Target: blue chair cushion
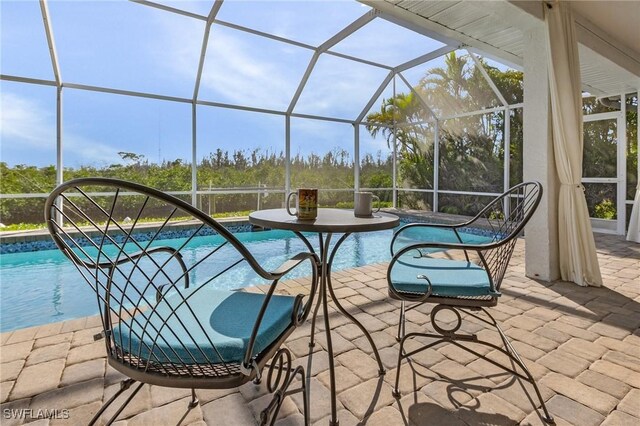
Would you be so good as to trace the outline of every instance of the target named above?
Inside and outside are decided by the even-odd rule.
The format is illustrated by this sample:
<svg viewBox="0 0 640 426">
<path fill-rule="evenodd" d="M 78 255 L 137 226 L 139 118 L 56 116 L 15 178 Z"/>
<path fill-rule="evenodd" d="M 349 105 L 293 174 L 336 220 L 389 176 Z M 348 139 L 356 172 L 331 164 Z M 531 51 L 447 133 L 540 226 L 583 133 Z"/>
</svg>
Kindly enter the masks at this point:
<svg viewBox="0 0 640 426">
<path fill-rule="evenodd" d="M 447 259 L 427 257 L 416 257 L 411 253 L 406 253 L 392 267 L 390 278 L 391 284 L 398 292 L 419 293 L 426 293 L 428 286 L 427 281 L 416 277 L 423 275 L 427 276 L 432 283 L 432 295 L 441 297 L 480 296 L 500 296 L 500 293 L 491 291 L 489 276 L 483 268 L 471 262 Z"/>
<path fill-rule="evenodd" d="M 266 296 L 262 294 L 217 290 L 206 286 L 199 289 L 195 288 L 185 289 L 167 295 L 152 309 L 150 308 L 114 326 L 113 333 L 116 345 L 125 351 L 143 359 L 150 359 L 155 362 L 189 364 L 203 363 L 240 362 L 243 358 L 259 312 Z M 272 295 L 258 332 L 253 351 L 254 355 L 259 353 L 269 346 L 292 324 L 295 297 L 289 296 Z"/>
</svg>

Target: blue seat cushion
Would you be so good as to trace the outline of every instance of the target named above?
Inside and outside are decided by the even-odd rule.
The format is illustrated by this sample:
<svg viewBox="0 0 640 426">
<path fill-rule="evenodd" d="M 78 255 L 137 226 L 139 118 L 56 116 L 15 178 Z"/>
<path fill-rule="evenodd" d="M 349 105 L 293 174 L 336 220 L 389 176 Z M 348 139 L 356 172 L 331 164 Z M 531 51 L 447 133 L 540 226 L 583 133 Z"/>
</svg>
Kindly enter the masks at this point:
<svg viewBox="0 0 640 426">
<path fill-rule="evenodd" d="M 166 296 L 154 306 L 114 326 L 113 333 L 116 345 L 126 352 L 150 361 L 192 364 L 201 363 L 240 362 L 243 358 L 258 315 L 266 296 L 262 294 L 217 290 L 206 286 L 202 288 L 182 289 Z M 289 296 L 273 295 L 268 305 L 256 338 L 253 354 L 258 354 L 272 344 L 292 324 L 295 297 Z"/>
<path fill-rule="evenodd" d="M 427 276 L 432 283 L 432 295 L 441 297 L 480 296 L 500 296 L 500 293 L 491 291 L 489 276 L 485 270 L 472 262 L 457 260 L 427 257 L 414 257 L 412 253 L 406 253 L 392 267 L 390 276 L 391 284 L 398 292 L 419 293 L 426 293 L 428 288 L 427 280 L 416 278 L 421 275 Z"/>
</svg>

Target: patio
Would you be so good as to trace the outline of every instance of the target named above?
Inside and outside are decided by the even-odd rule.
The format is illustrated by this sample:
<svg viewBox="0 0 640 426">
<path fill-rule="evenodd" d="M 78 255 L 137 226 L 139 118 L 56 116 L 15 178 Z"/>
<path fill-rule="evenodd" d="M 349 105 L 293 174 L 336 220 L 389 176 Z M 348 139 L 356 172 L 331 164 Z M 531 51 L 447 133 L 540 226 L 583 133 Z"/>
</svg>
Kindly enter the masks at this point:
<svg viewBox="0 0 640 426">
<path fill-rule="evenodd" d="M 640 420 L 640 285 L 640 246 L 615 235 L 596 235 L 597 252 L 605 286 L 582 288 L 567 282 L 542 283 L 524 277 L 524 240 L 519 240 L 504 282 L 503 297 L 493 311 L 534 375 L 557 425 L 636 425 Z M 378 379 L 376 364 L 360 331 L 339 314 L 331 318 L 335 331 L 333 343 L 336 354 L 340 425 L 366 424 L 371 425 L 434 424 L 439 425 L 508 424 L 539 425 L 543 423 L 533 410 L 524 385 L 491 365 L 447 344 L 413 357 L 410 368 L 404 365 L 401 381 L 402 399 L 395 400 L 391 393 L 395 372 L 398 346 L 395 337 L 399 307 L 387 297 L 386 264 L 377 264 L 333 273 L 338 297 L 372 333 L 387 369 L 386 375 Z M 29 423 L 37 425 L 68 423 L 85 424 L 114 391 L 122 377 L 105 364 L 104 341 L 93 342 L 93 335 L 101 331 L 98 316 L 7 332 L 1 335 L 1 392 L 3 425 Z M 188 411 L 189 390 L 145 386 L 121 415 L 118 425 L 176 424 L 191 425 L 217 424 L 234 425 L 250 424 L 270 398 L 265 389 L 248 383 L 238 391 L 197 391 L 202 404 Z M 286 344 L 301 365 L 311 365 L 311 424 L 327 424 L 329 411 L 327 360 L 322 345 L 324 336 L 317 334 L 318 343 L 310 356 L 308 347 L 310 321 L 296 330 Z M 285 399 L 277 424 L 281 426 L 303 424 L 299 394 Z M 427 325 L 429 305 L 407 313 L 408 332 Z M 308 280 L 300 279 L 284 282 L 294 295 L 308 287 Z M 482 331 L 482 326 L 466 322 L 467 331 Z"/>
<path fill-rule="evenodd" d="M 127 378 L 108 365 L 104 342 L 93 337 L 113 333 L 95 316 L 73 319 L 97 312 L 68 309 L 96 303 L 76 288 L 80 275 L 69 275 L 44 252 L 54 246 L 45 226 L 55 222 L 42 208 L 55 187 L 82 176 L 124 179 L 174 196 L 210 217 L 224 221 L 228 231 L 259 239 L 246 215 L 283 207 L 295 188 L 319 188 L 316 203 L 323 208 L 356 208 L 352 194 L 369 190 L 392 212 L 438 222 L 473 216 L 492 198 L 525 181 L 541 183 L 540 207 L 519 239 L 505 277 L 498 306 L 490 309 L 527 364 L 557 425 L 640 425 L 640 243 L 640 231 L 638 99 L 640 63 L 636 31 L 640 2 L 496 1 L 432 1 L 376 0 L 299 2 L 210 0 L 192 1 L 146 0 L 69 2 L 34 0 L 2 3 L 2 66 L 0 72 L 0 182 L 1 324 L 0 343 L 0 424 L 86 424 Z M 359 248 L 352 249 L 363 261 L 333 272 L 334 300 L 329 303 L 330 328 L 318 317 L 314 348 L 309 347 L 311 320 L 307 319 L 283 344 L 307 373 L 310 425 L 331 425 L 337 404 L 339 425 L 543 425 L 533 386 L 448 342 L 402 361 L 399 399 L 392 396 L 400 346 L 396 339 L 400 304 L 388 296 L 387 264 L 381 256 L 372 260 Z M 273 396 L 264 381 L 226 390 L 195 389 L 200 403 L 189 409 L 191 390 L 145 384 L 118 417 L 117 425 L 254 425 Z M 174 241 L 197 232 L 192 217 L 169 214 L 136 194 L 121 190 L 86 192 L 104 201 L 113 197 L 105 232 L 113 218 L 159 236 L 165 222 Z M 285 397 L 276 425 L 305 425 L 302 393 Z M 407 333 L 433 330 L 430 303 L 407 312 Z M 253 336 L 239 371 L 248 382 L 264 365 L 255 362 L 285 338 L 253 354 Z M 501 345 L 498 334 L 466 315 L 462 330 Z M 310 277 L 284 280 L 278 288 L 292 295 L 310 292 Z M 487 213 L 498 221 L 516 217 L 518 195 Z M 68 230 L 73 202 L 59 199 L 55 221 Z M 290 252 L 289 239 L 264 248 L 262 262 Z M 482 355 L 508 365 L 509 358 L 489 346 L 472 346 Z M 227 289 L 264 293 L 267 287 L 237 280 Z M 362 330 L 370 332 L 387 371 L 381 376 L 372 348 Z M 336 299 L 364 326 L 357 327 L 336 310 Z M 96 423 L 103 424 L 115 414 L 121 398 Z M 293 304 L 286 323 L 302 318 Z M 319 288 L 332 288 L 325 268 Z M 372 250 L 388 253 L 389 244 L 377 242 Z M 409 352 L 421 346 L 417 338 L 403 346 Z M 185 286 L 197 277 L 184 267 Z M 35 302 L 53 288 L 53 295 L 40 305 Z M 156 288 L 156 302 L 162 301 L 163 284 Z M 245 300 L 262 296 L 233 293 Z"/>
</svg>

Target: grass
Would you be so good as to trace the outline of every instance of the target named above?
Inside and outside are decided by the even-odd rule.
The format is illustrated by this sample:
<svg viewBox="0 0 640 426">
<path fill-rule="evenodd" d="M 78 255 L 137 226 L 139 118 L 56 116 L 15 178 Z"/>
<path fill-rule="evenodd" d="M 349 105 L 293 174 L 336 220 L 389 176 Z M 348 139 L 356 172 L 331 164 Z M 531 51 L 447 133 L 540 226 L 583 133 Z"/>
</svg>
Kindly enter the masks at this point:
<svg viewBox="0 0 640 426">
<path fill-rule="evenodd" d="M 5 232 L 26 231 L 46 229 L 46 223 L 17 223 L 13 224 L 5 225 L 5 227 L 0 228 L 0 233 Z M 226 212 L 213 214 L 212 217 L 216 219 L 220 219 L 234 217 L 243 217 L 249 215 L 250 211 L 245 211 Z M 142 223 L 164 222 L 165 218 L 142 218 L 137 222 Z M 185 217 L 175 217 L 170 220 L 170 222 L 189 220 L 191 218 Z M 89 223 L 79 223 L 77 224 L 82 226 L 89 225 Z"/>
<path fill-rule="evenodd" d="M 46 225 L 43 223 L 18 223 L 14 224 L 5 225 L 5 227 L 0 228 L 0 233 L 5 232 L 26 231 L 46 229 Z M 243 211 L 225 212 L 212 214 L 212 218 L 219 219 L 234 217 L 247 217 L 251 211 L 247 210 Z M 142 218 L 137 222 L 142 223 L 163 222 L 166 218 Z M 340 202 L 335 205 L 336 208 L 353 208 L 353 202 Z M 188 220 L 188 217 L 177 217 L 170 220 L 172 222 Z M 381 202 L 381 207 L 391 207 L 392 203 L 390 202 Z M 89 225 L 88 223 L 78 225 Z"/>
<path fill-rule="evenodd" d="M 44 223 L 37 224 L 25 223 L 18 223 L 16 224 L 5 225 L 4 227 L 0 228 L 0 232 L 21 231 L 33 230 L 40 229 L 45 229 L 46 227 Z"/>
</svg>

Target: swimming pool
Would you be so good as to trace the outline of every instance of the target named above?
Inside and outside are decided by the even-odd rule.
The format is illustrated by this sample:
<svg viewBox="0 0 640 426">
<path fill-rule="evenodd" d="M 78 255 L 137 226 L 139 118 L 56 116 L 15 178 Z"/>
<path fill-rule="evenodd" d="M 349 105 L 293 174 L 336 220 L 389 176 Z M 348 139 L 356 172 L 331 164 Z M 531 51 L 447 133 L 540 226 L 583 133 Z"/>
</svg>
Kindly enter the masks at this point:
<svg viewBox="0 0 640 426">
<path fill-rule="evenodd" d="M 34 252 L 3 254 L 0 258 L 0 332 L 98 314 L 95 296 L 91 289 L 68 259 L 59 250 L 44 250 Z M 273 270 L 291 256 L 306 249 L 303 243 L 290 231 L 271 230 L 260 232 L 241 232 L 235 234 L 248 248 L 265 269 Z M 353 234 L 343 242 L 334 261 L 333 270 L 345 269 L 390 260 L 389 245 L 394 230 Z M 214 282 L 218 288 L 233 289 L 238 287 L 238 281 L 250 286 L 263 284 L 267 282 L 253 273 L 249 266 L 243 263 L 230 274 L 223 275 Z M 202 256 L 223 241 L 217 236 L 195 237 L 187 246 L 191 254 L 196 257 Z M 303 265 L 287 275 L 286 279 L 310 275 L 310 267 Z M 465 232 L 462 239 L 466 242 L 485 242 L 487 237 Z M 180 239 L 157 241 L 157 245 L 167 245 L 175 247 L 185 241 Z M 310 235 L 309 241 L 317 246 L 317 237 Z M 217 267 L 214 260 L 211 265 L 212 271 Z M 430 235 L 435 239 L 439 239 L 440 235 Z"/>
</svg>

